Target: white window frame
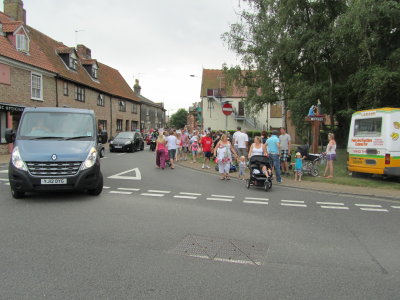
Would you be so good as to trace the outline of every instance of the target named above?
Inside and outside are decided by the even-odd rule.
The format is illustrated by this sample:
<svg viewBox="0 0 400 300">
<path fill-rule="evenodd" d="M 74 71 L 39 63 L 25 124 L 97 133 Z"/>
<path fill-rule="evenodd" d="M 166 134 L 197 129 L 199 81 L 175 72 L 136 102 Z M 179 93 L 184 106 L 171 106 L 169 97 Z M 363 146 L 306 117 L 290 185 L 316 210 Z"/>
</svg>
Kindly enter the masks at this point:
<svg viewBox="0 0 400 300">
<path fill-rule="evenodd" d="M 43 101 L 43 78 L 42 74 L 31 72 L 31 99 L 41 101 Z M 34 84 L 33 79 L 34 77 L 39 78 L 40 78 L 39 83 L 40 84 L 39 88 L 35 87 L 35 90 L 39 90 L 40 95 L 38 96 L 40 97 L 35 97 L 38 95 L 34 95 L 34 91 L 33 93 L 34 88 Z"/>
<path fill-rule="evenodd" d="M 93 65 L 92 68 L 92 77 L 96 79 L 98 78 L 98 69 L 96 65 Z"/>
<path fill-rule="evenodd" d="M 27 36 L 24 34 L 17 34 L 15 35 L 16 39 L 16 48 L 18 51 L 28 53 L 29 51 L 29 45 Z"/>
</svg>

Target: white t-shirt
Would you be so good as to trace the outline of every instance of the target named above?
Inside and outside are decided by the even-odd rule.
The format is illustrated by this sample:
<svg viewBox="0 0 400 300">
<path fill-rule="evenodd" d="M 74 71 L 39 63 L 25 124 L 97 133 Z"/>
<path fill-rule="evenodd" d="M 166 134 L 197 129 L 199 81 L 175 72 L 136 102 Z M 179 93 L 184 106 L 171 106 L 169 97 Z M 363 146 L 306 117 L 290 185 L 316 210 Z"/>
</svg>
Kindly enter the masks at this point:
<svg viewBox="0 0 400 300">
<path fill-rule="evenodd" d="M 167 138 L 167 142 L 168 150 L 170 150 L 177 149 L 178 147 L 177 143 L 177 139 L 176 136 L 172 135 L 169 135 Z"/>
<path fill-rule="evenodd" d="M 289 134 L 285 133 L 285 134 L 282 135 L 282 133 L 279 137 L 280 143 L 280 150 L 289 150 L 289 143 L 291 140 L 291 138 Z"/>
<path fill-rule="evenodd" d="M 237 147 L 240 148 L 246 148 L 247 146 L 246 147 L 246 142 L 248 142 L 248 135 L 246 133 L 240 132 L 238 132 L 240 133 L 236 136 L 235 141 L 237 141 Z"/>
<path fill-rule="evenodd" d="M 237 136 L 242 133 L 240 131 L 236 131 L 233 135 L 233 138 L 232 136 L 235 145 L 237 145 Z"/>
</svg>

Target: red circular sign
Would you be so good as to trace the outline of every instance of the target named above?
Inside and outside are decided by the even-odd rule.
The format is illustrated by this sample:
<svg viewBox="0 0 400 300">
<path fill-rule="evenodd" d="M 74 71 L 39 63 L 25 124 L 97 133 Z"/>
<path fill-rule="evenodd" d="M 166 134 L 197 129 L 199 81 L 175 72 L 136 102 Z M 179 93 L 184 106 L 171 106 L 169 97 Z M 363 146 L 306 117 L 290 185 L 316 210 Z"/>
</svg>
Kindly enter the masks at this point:
<svg viewBox="0 0 400 300">
<path fill-rule="evenodd" d="M 230 103 L 227 103 L 223 104 L 222 108 L 222 112 L 226 115 L 228 116 L 232 114 L 233 110 L 232 105 Z"/>
</svg>

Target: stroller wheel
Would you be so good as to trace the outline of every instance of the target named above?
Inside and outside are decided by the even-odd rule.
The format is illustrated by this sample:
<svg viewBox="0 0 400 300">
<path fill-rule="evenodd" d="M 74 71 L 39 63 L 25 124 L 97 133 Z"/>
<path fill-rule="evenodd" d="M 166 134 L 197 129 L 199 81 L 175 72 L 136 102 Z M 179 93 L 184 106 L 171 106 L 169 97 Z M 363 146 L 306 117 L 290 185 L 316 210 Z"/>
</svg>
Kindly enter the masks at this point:
<svg viewBox="0 0 400 300">
<path fill-rule="evenodd" d="M 319 170 L 314 168 L 311 170 L 311 175 L 315 177 L 317 177 L 319 174 Z"/>
<path fill-rule="evenodd" d="M 270 187 L 270 183 L 267 179 L 264 183 L 264 189 L 267 193 L 269 191 Z"/>
<path fill-rule="evenodd" d="M 248 190 L 250 187 L 250 180 L 248 179 L 246 179 L 246 186 Z"/>
</svg>

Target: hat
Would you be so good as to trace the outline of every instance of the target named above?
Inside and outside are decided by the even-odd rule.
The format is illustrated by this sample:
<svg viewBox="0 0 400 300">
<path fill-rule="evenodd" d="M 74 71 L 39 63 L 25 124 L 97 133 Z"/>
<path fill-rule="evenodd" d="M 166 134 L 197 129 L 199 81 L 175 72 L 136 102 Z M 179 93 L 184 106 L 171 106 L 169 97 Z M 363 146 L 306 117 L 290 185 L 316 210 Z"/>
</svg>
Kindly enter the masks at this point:
<svg viewBox="0 0 400 300">
<path fill-rule="evenodd" d="M 298 152 L 297 151 L 296 156 L 301 156 L 301 154 L 302 153 Z"/>
</svg>

